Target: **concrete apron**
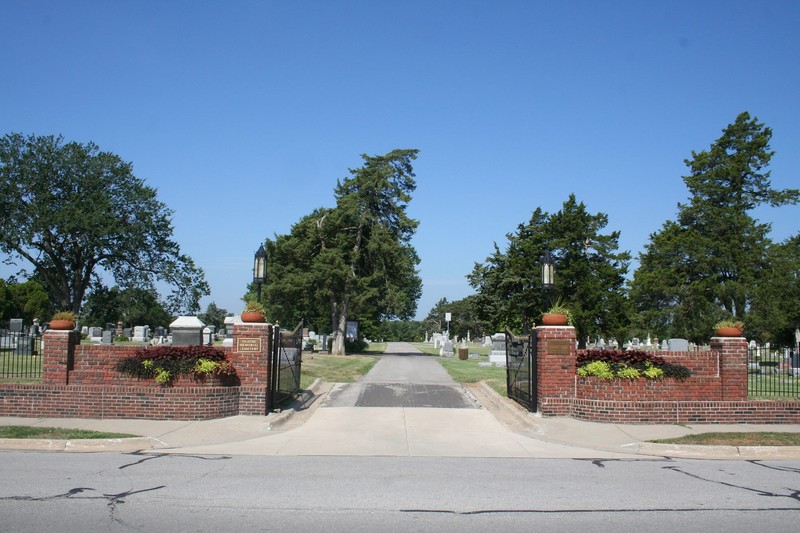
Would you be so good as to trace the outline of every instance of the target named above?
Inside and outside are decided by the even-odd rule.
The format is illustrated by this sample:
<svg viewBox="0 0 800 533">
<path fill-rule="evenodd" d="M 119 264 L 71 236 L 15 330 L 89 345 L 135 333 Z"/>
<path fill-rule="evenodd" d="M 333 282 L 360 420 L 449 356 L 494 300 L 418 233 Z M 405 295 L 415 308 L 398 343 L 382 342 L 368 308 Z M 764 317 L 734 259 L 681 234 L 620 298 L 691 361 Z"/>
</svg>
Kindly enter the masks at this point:
<svg viewBox="0 0 800 533">
<path fill-rule="evenodd" d="M 504 425 L 460 384 L 455 383 L 434 358 L 414 354 L 410 345 L 390 346 L 395 354 L 386 356 L 358 383 L 336 385 L 321 397 L 302 418 L 300 426 L 241 442 L 158 450 L 167 453 L 320 456 L 494 457 L 603 458 L 638 457 L 632 454 L 593 450 L 537 440 L 514 432 Z"/>
</svg>

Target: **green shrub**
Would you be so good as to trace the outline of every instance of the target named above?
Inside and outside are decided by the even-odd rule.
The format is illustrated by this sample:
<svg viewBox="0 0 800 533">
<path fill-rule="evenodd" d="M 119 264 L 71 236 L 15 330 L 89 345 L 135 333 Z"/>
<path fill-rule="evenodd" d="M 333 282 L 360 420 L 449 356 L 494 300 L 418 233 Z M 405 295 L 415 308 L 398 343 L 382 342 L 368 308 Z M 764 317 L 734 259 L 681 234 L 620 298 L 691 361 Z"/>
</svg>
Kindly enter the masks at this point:
<svg viewBox="0 0 800 533">
<path fill-rule="evenodd" d="M 345 349 L 346 353 L 360 353 L 365 351 L 368 347 L 368 343 L 362 340 L 348 341 L 347 339 L 345 342 Z"/>
<path fill-rule="evenodd" d="M 614 373 L 609 364 L 603 361 L 594 361 L 578 368 L 578 374 L 583 377 L 592 376 L 598 377 L 604 379 L 612 379 L 615 377 Z"/>
<path fill-rule="evenodd" d="M 638 379 L 642 377 L 649 379 L 658 379 L 669 378 L 684 380 L 691 376 L 690 370 L 685 366 L 666 363 L 662 357 L 635 350 L 587 350 L 579 353 L 576 359 L 577 374 L 581 376 L 595 376 L 604 379 Z"/>
<path fill-rule="evenodd" d="M 617 369 L 615 372 L 616 377 L 623 379 L 628 379 L 635 380 L 641 377 L 641 373 L 637 368 L 625 365 Z"/>
<path fill-rule="evenodd" d="M 664 376 L 664 371 L 662 368 L 654 366 L 652 364 L 648 364 L 643 372 L 644 376 L 649 379 L 662 379 Z"/>
<path fill-rule="evenodd" d="M 226 384 L 236 384 L 236 372 L 231 362 L 226 359 L 224 351 L 210 346 L 162 346 L 153 348 L 149 347 L 139 348 L 134 356 L 123 359 L 116 364 L 116 371 L 142 379 L 152 379 L 163 385 L 171 385 L 179 375 L 185 375 L 201 381 L 211 374 L 221 377 Z"/>
</svg>

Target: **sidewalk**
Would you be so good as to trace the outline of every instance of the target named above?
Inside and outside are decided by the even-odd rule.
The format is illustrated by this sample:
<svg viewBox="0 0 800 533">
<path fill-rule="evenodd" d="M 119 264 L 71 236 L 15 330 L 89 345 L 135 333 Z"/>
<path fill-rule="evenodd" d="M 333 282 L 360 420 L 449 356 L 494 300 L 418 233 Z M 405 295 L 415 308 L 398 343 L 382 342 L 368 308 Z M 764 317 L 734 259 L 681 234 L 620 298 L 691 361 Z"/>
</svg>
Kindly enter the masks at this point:
<svg viewBox="0 0 800 533">
<path fill-rule="evenodd" d="M 0 418 L 0 425 L 30 425 L 78 428 L 141 435 L 134 439 L 79 440 L 72 441 L 0 440 L 0 449 L 88 452 L 109 451 L 205 455 L 374 456 L 581 458 L 601 459 L 658 456 L 711 459 L 751 459 L 800 460 L 800 447 L 677 446 L 646 443 L 651 439 L 680 436 L 693 433 L 735 431 L 767 431 L 800 432 L 800 425 L 630 425 L 584 422 L 566 418 L 544 418 L 526 412 L 509 399 L 500 397 L 486 386 L 472 386 L 468 388 L 483 407 L 472 409 L 329 407 L 319 409 L 332 385 L 317 382 L 313 388 L 315 394 L 293 409 L 267 416 L 240 416 L 208 421 L 174 421 Z"/>
</svg>

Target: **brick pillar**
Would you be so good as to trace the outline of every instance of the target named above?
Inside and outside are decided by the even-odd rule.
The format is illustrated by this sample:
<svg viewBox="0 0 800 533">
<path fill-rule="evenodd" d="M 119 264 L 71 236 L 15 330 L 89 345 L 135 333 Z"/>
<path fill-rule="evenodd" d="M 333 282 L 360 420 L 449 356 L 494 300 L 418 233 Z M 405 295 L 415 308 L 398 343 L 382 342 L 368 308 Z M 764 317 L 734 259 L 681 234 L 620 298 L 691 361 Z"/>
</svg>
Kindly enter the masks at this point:
<svg viewBox="0 0 800 533">
<path fill-rule="evenodd" d="M 536 328 L 537 334 L 537 346 L 538 368 L 537 372 L 538 386 L 537 400 L 540 412 L 544 415 L 553 416 L 569 416 L 571 412 L 571 401 L 575 396 L 577 346 L 575 328 L 570 326 L 541 326 Z"/>
<path fill-rule="evenodd" d="M 273 328 L 271 324 L 265 323 L 239 323 L 234 325 L 233 338 L 233 345 L 230 357 L 235 367 L 241 384 L 245 385 L 268 384 L 268 360 L 271 353 L 272 334 Z"/>
<path fill-rule="evenodd" d="M 46 330 L 43 335 L 42 366 L 42 383 L 63 385 L 69 383 L 69 373 L 74 367 L 74 356 L 75 346 L 80 343 L 80 333 L 76 331 L 56 330 Z"/>
<path fill-rule="evenodd" d="M 236 323 L 233 327 L 233 345 L 229 355 L 230 359 L 233 363 L 240 381 L 239 414 L 246 415 L 268 415 L 267 409 L 269 390 L 269 374 L 268 367 L 272 349 L 272 341 L 273 325 L 266 323 Z"/>
<path fill-rule="evenodd" d="M 748 344 L 746 339 L 742 337 L 713 337 L 710 342 L 711 349 L 719 354 L 719 361 L 720 375 L 722 382 L 722 401 L 737 401 L 746 400 L 748 395 L 748 377 L 747 373 L 748 351 Z"/>
</svg>

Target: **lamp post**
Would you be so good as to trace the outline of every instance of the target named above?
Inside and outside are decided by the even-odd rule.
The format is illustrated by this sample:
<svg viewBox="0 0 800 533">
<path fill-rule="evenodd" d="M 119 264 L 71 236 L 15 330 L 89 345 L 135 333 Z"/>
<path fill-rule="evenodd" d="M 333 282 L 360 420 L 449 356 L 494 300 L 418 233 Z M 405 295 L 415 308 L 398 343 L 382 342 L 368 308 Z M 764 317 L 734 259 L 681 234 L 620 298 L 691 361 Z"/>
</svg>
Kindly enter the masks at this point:
<svg viewBox="0 0 800 533">
<path fill-rule="evenodd" d="M 253 277 L 253 281 L 257 286 L 257 300 L 260 304 L 261 296 L 261 286 L 266 280 L 266 257 L 267 255 L 263 244 L 261 244 L 259 248 L 255 253 L 254 258 Z"/>
<path fill-rule="evenodd" d="M 549 295 L 554 286 L 554 264 L 552 256 L 549 250 L 546 250 L 543 257 L 542 264 L 542 289 Z"/>
</svg>

